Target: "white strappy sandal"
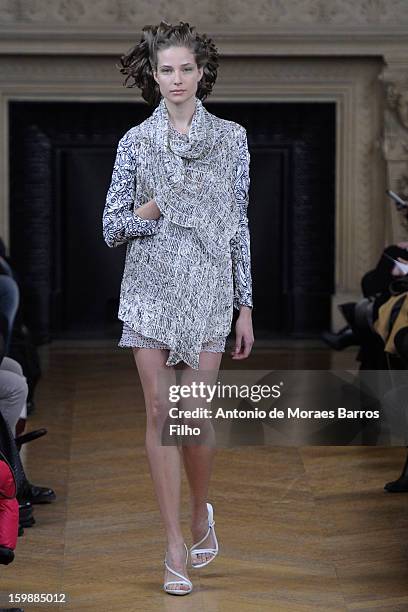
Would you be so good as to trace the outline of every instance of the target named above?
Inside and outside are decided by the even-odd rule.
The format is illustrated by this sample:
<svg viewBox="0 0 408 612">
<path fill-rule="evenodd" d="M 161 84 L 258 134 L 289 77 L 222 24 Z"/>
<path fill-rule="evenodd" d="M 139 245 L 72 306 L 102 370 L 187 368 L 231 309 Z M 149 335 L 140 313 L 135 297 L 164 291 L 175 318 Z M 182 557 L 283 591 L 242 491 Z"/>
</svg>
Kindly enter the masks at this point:
<svg viewBox="0 0 408 612">
<path fill-rule="evenodd" d="M 212 505 L 207 501 L 208 521 L 208 528 L 207 532 L 204 537 L 190 548 L 191 562 L 191 566 L 194 568 L 201 568 L 209 564 L 218 554 L 219 548 L 214 526 L 215 524 L 213 517 L 214 514 Z M 215 543 L 215 548 L 196 548 L 210 535 L 211 529 Z M 193 563 L 193 561 L 197 559 L 197 555 L 204 553 L 208 553 L 212 554 L 212 557 L 204 562 L 200 563 Z"/>
<path fill-rule="evenodd" d="M 191 581 L 186 577 L 172 569 L 167 563 L 167 551 L 166 553 L 164 563 L 166 569 L 171 573 L 180 578 L 179 580 L 169 580 L 164 583 L 163 588 L 166 593 L 174 595 L 185 595 L 189 593 L 193 590 L 193 586 Z M 188 589 L 167 588 L 172 584 L 188 585 Z M 188 550 L 186 545 L 184 542 L 184 546 L 186 550 L 186 563 L 187 565 L 188 554 Z"/>
</svg>

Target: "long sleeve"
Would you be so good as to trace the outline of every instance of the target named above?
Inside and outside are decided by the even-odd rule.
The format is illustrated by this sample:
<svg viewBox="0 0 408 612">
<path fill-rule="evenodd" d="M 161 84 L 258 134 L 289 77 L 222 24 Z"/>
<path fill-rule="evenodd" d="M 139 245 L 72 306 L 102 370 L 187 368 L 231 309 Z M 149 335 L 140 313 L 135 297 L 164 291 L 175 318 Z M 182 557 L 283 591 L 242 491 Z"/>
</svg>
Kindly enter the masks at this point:
<svg viewBox="0 0 408 612">
<path fill-rule="evenodd" d="M 239 147 L 234 189 L 240 212 L 240 220 L 237 232 L 230 242 L 233 269 L 234 289 L 234 297 L 233 304 L 235 309 L 239 310 L 240 304 L 253 308 L 252 295 L 251 260 L 250 249 L 250 237 L 248 224 L 247 211 L 249 199 L 249 187 L 250 183 L 249 170 L 250 156 L 247 143 L 246 131 L 243 127 L 239 139 Z"/>
<path fill-rule="evenodd" d="M 130 129 L 119 142 L 110 185 L 108 190 L 102 219 L 104 240 L 109 247 L 116 247 L 134 238 L 154 234 L 156 229 L 157 220 L 143 219 L 133 213 L 135 192 L 136 166 L 137 162 L 136 145 Z"/>
</svg>

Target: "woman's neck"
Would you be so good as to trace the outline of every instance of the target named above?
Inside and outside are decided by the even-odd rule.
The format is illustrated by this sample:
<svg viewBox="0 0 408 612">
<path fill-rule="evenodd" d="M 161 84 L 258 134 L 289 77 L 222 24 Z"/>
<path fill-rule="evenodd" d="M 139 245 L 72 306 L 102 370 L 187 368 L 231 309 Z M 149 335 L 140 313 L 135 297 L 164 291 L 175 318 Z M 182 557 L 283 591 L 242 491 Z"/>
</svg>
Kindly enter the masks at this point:
<svg viewBox="0 0 408 612">
<path fill-rule="evenodd" d="M 175 129 L 181 133 L 188 134 L 192 121 L 196 106 L 196 98 L 194 96 L 182 104 L 174 104 L 166 99 L 165 102 L 170 120 Z"/>
</svg>

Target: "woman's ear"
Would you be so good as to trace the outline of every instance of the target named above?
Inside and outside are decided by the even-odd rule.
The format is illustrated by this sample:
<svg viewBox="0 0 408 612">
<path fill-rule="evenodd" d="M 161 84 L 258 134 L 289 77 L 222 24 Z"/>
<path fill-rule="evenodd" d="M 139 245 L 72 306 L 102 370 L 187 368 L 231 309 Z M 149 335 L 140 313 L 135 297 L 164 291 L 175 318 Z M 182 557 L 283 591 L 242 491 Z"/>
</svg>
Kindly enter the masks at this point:
<svg viewBox="0 0 408 612">
<path fill-rule="evenodd" d="M 158 82 L 158 78 L 157 80 L 158 74 L 157 70 L 158 66 L 153 64 L 154 63 L 150 62 L 150 66 L 153 77 L 156 82 L 157 84 Z"/>
</svg>

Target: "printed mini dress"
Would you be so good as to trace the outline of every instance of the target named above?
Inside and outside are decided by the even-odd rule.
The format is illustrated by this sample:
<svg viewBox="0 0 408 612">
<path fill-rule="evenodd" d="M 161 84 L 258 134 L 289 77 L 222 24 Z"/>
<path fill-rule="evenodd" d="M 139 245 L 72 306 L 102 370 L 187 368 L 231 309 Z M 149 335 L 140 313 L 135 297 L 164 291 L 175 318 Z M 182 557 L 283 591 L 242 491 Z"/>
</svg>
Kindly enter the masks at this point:
<svg viewBox="0 0 408 612">
<path fill-rule="evenodd" d="M 154 194 L 146 192 L 136 202 L 137 182 L 137 172 L 142 156 L 146 154 L 146 148 L 134 144 L 139 141 L 132 127 L 119 142 L 111 181 L 103 214 L 103 235 L 108 246 L 114 247 L 126 242 L 150 240 L 167 220 L 167 236 L 173 236 L 178 249 L 187 234 L 185 250 L 193 252 L 199 247 L 204 251 L 209 248 L 198 239 L 205 232 L 194 227 L 194 216 L 189 211 L 189 217 L 181 207 L 177 210 L 177 198 L 172 208 L 166 206 L 171 197 L 165 190 Z M 155 134 L 160 131 L 164 134 L 162 147 L 176 153 L 176 163 L 169 176 L 177 175 L 177 162 L 180 162 L 182 170 L 194 164 L 197 157 L 211 162 L 210 154 L 191 152 L 195 145 L 203 148 L 202 138 L 213 138 L 213 151 L 217 153 L 212 161 L 214 165 L 223 158 L 219 155 L 220 146 L 214 146 L 220 131 L 215 128 L 213 118 L 220 122 L 238 127 L 240 136 L 237 140 L 231 195 L 226 190 L 227 198 L 234 200 L 231 205 L 237 215 L 237 226 L 229 242 L 228 254 L 230 258 L 233 289 L 231 296 L 232 306 L 238 310 L 241 304 L 252 307 L 252 293 L 250 243 L 247 214 L 249 182 L 249 155 L 245 130 L 237 124 L 220 119 L 209 113 L 197 97 L 189 135 L 178 132 L 170 122 L 163 97 L 159 106 L 153 114 L 157 123 Z M 170 354 L 167 366 L 182 360 L 192 367 L 197 368 L 199 351 L 224 352 L 228 328 L 224 325 L 222 334 L 204 338 L 205 321 L 201 329 L 202 341 L 196 344 L 177 342 L 164 342 L 165 337 L 174 338 L 162 333 L 151 334 L 150 329 L 137 324 L 140 318 L 127 316 L 126 300 L 132 301 L 132 283 L 127 280 L 126 291 L 123 290 L 124 280 L 122 285 L 120 317 L 123 322 L 122 334 L 118 346 L 168 349 Z M 158 220 L 145 220 L 137 215 L 137 207 L 154 198 L 162 214 Z M 147 174 L 149 166 L 145 161 L 143 177 Z M 177 292 L 182 292 L 186 284 L 181 282 Z M 178 311 L 173 310 L 174 318 L 179 319 Z M 212 261 L 217 261 L 215 248 Z M 185 315 L 188 321 L 190 312 L 186 310 Z M 135 296 L 139 289 L 135 283 Z M 154 148 L 153 137 L 149 143 Z M 148 333 L 142 333 L 142 329 L 147 329 Z M 161 296 L 159 290 L 155 295 Z M 229 283 L 223 282 L 220 287 Z"/>
</svg>

